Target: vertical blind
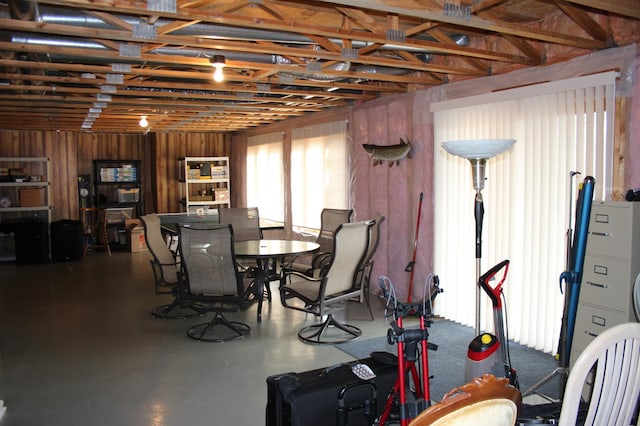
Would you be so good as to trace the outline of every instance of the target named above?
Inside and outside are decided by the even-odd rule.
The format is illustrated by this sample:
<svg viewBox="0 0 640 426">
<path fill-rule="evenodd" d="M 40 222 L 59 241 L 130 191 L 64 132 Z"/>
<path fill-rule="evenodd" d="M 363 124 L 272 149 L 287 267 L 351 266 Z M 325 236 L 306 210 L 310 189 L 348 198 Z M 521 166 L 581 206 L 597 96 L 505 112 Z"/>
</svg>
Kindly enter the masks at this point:
<svg viewBox="0 0 640 426">
<path fill-rule="evenodd" d="M 272 133 L 248 138 L 247 155 L 247 207 L 258 207 L 260 216 L 266 218 L 277 221 L 284 221 L 284 180 L 283 157 L 283 133 Z"/>
<path fill-rule="evenodd" d="M 320 228 L 320 215 L 323 208 L 347 208 L 349 204 L 347 187 L 348 167 L 348 162 L 346 136 L 347 125 L 346 120 L 294 129 L 292 133 L 291 152 L 291 186 L 292 222 L 294 227 Z"/>
<path fill-rule="evenodd" d="M 482 193 L 484 201 L 483 242 L 481 267 L 482 273 L 505 258 L 511 261 L 504 289 L 510 338 L 537 349 L 552 353 L 556 350 L 561 327 L 563 298 L 559 285 L 559 276 L 566 268 L 566 243 L 568 231 L 572 226 L 577 186 L 586 175 L 596 178 L 595 199 L 610 199 L 612 184 L 613 127 L 615 99 L 615 72 L 600 74 L 436 103 L 431 108 L 435 117 L 434 142 L 435 267 L 445 291 L 439 298 L 435 313 L 469 326 L 475 324 L 475 238 L 474 197 L 471 166 L 468 160 L 446 153 L 441 146 L 443 141 L 492 138 L 513 138 L 517 141 L 511 150 L 487 161 L 486 182 Z M 481 325 L 483 330 L 494 331 L 492 307 L 488 297 L 482 294 Z M 582 174 L 570 177 L 573 170 Z"/>
</svg>

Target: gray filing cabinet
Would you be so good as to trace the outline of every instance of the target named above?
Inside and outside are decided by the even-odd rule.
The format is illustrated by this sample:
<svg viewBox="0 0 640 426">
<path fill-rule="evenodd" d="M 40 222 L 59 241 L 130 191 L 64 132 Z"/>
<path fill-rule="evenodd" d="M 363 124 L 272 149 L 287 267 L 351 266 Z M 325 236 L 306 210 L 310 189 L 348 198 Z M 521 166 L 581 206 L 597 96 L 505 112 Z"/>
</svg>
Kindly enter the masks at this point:
<svg viewBox="0 0 640 426">
<path fill-rule="evenodd" d="M 570 366 L 574 363 L 579 355 L 594 338 L 608 328 L 621 323 L 636 321 L 633 305 L 633 287 L 640 270 L 640 202 L 608 201 L 604 202 L 594 202 L 592 206 L 580 294 L 570 358 Z"/>
</svg>

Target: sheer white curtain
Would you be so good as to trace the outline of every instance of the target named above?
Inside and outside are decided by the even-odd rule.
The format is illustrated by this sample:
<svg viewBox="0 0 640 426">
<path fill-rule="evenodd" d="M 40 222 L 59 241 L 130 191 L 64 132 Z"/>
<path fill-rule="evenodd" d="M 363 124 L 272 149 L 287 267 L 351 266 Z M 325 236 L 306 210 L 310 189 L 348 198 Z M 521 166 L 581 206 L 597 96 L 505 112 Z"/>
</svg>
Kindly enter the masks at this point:
<svg viewBox="0 0 640 426">
<path fill-rule="evenodd" d="M 261 217 L 277 221 L 284 221 L 284 179 L 283 156 L 283 133 L 273 133 L 248 138 L 247 155 L 247 207 L 258 207 Z"/>
<path fill-rule="evenodd" d="M 294 227 L 320 229 L 320 214 L 323 208 L 348 208 L 349 204 L 347 186 L 348 166 L 347 143 L 346 139 L 347 121 L 339 121 L 294 129 L 292 133 L 291 152 L 291 186 L 292 222 Z"/>
<path fill-rule="evenodd" d="M 596 178 L 596 199 L 610 198 L 612 182 L 613 123 L 615 100 L 615 72 L 589 76 L 436 103 L 431 108 L 435 115 L 434 171 L 435 175 L 435 268 L 445 289 L 435 313 L 467 325 L 475 325 L 475 248 L 474 191 L 469 161 L 446 153 L 441 146 L 443 141 L 482 138 L 514 138 L 517 142 L 510 151 L 487 161 L 486 182 L 482 193 L 484 200 L 483 246 L 481 268 L 483 272 L 504 259 L 512 261 L 504 287 L 510 337 L 525 344 L 550 353 L 556 350 L 561 326 L 563 299 L 559 286 L 559 276 L 566 268 L 566 234 L 572 224 L 578 185 L 587 174 Z M 481 325 L 484 330 L 493 330 L 492 306 L 487 296 L 482 293 Z M 578 176 L 570 178 L 571 171 L 581 172 Z"/>
</svg>

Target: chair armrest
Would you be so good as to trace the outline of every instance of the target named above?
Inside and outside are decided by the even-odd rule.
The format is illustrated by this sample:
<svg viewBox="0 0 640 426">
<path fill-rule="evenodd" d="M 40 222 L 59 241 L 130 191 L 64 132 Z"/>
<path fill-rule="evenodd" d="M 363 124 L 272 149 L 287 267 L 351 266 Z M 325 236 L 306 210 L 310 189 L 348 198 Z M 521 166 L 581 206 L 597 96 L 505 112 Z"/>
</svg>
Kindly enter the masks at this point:
<svg viewBox="0 0 640 426">
<path fill-rule="evenodd" d="M 286 281 L 288 277 L 290 280 L 292 275 L 293 276 L 304 279 L 304 280 L 312 282 L 321 282 L 323 278 L 319 277 L 312 277 L 304 273 L 292 270 L 288 270 L 283 273 L 280 281 L 280 285 L 281 287 L 286 285 Z"/>
<path fill-rule="evenodd" d="M 181 261 L 176 259 L 175 258 L 174 262 L 163 263 L 159 262 L 156 258 L 154 258 L 150 261 L 153 263 L 161 267 L 170 266 L 176 266 L 178 270 L 181 265 Z"/>
<path fill-rule="evenodd" d="M 321 269 L 326 266 L 328 265 L 332 258 L 333 253 L 319 252 L 321 253 L 315 253 L 313 258 L 311 267 L 313 270 L 317 269 Z"/>
</svg>

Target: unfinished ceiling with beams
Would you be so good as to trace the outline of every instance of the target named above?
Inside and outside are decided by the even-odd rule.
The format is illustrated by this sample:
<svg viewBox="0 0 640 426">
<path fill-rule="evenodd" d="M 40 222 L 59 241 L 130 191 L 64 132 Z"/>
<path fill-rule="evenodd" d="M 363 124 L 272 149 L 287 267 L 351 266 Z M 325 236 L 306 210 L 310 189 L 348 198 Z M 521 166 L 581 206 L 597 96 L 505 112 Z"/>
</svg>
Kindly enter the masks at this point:
<svg viewBox="0 0 640 426">
<path fill-rule="evenodd" d="M 640 41 L 640 0 L 546 0 L 342 0 L 336 1 L 220 0 L 11 0 L 0 6 L 0 129 L 69 130 L 102 133 L 153 132 L 230 132 L 257 127 L 285 119 L 459 80 L 503 73 L 523 67 L 542 65 L 595 51 Z M 212 80 L 214 58 L 224 57 L 224 82 Z M 145 131 L 138 123 L 143 115 L 149 123 Z"/>
</svg>

